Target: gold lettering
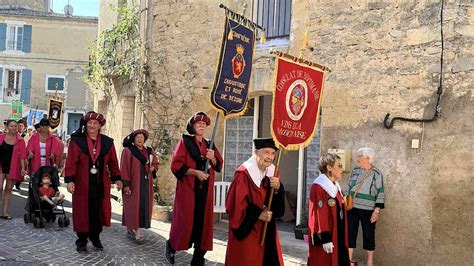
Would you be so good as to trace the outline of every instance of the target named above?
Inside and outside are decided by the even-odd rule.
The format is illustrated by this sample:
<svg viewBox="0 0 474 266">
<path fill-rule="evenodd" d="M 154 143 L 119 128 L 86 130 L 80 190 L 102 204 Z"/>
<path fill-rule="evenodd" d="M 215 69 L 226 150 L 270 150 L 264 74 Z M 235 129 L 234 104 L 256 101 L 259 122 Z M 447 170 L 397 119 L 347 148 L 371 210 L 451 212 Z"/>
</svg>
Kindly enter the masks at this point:
<svg viewBox="0 0 474 266">
<path fill-rule="evenodd" d="M 242 100 L 244 99 L 240 98 L 230 95 L 229 98 L 229 100 L 237 103 L 241 103 L 244 101 Z"/>
<path fill-rule="evenodd" d="M 242 89 L 239 89 L 233 88 L 232 92 L 236 94 L 237 94 L 241 95 L 242 93 Z"/>
<path fill-rule="evenodd" d="M 239 88 L 244 89 L 246 88 L 246 84 L 233 80 L 227 79 L 228 78 L 224 79 L 224 84 L 229 85 L 231 85 Z"/>
</svg>

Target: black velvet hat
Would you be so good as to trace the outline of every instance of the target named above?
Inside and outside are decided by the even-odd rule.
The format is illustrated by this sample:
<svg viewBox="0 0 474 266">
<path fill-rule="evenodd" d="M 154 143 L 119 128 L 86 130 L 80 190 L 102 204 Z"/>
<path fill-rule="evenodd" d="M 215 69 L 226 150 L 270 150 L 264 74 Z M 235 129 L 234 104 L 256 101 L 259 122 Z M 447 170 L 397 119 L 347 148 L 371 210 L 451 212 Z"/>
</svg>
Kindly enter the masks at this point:
<svg viewBox="0 0 474 266">
<path fill-rule="evenodd" d="M 50 121 L 46 118 L 42 118 L 39 123 L 40 126 L 50 126 Z"/>
<path fill-rule="evenodd" d="M 259 138 L 252 140 L 254 141 L 255 149 L 270 148 L 272 148 L 276 150 L 274 151 L 278 151 L 278 149 L 275 144 L 274 140 L 271 138 Z"/>
</svg>

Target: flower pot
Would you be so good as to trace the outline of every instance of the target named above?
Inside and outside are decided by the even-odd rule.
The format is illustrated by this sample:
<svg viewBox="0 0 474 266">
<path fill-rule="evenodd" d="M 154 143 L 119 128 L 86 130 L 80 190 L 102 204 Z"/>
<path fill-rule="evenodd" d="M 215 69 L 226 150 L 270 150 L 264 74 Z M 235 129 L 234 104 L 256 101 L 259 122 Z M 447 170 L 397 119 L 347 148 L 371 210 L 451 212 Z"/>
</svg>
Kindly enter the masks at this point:
<svg viewBox="0 0 474 266">
<path fill-rule="evenodd" d="M 168 222 L 171 221 L 171 213 L 172 215 L 171 207 L 169 206 L 159 206 L 155 205 L 153 208 L 152 217 L 152 219 L 164 222 Z"/>
</svg>

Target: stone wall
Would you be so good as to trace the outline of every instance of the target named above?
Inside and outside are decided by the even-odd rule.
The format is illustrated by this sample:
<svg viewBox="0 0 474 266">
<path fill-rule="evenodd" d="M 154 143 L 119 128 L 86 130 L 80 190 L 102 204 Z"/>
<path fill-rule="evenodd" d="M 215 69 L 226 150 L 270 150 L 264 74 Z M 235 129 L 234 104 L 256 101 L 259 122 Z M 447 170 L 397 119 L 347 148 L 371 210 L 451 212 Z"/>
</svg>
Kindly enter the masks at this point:
<svg viewBox="0 0 474 266">
<path fill-rule="evenodd" d="M 321 152 L 332 148 L 350 149 L 354 152 L 362 146 L 371 146 L 377 151 L 376 165 L 384 172 L 387 195 L 387 202 L 377 226 L 377 248 L 375 262 L 381 265 L 468 265 L 474 262 L 469 252 L 473 245 L 473 218 L 472 199 L 468 196 L 474 191 L 471 187 L 474 143 L 472 139 L 473 127 L 472 87 L 474 68 L 474 8 L 470 1 L 446 1 L 444 9 L 444 76 L 441 117 L 429 124 L 396 122 L 393 129 L 387 130 L 381 125 L 385 114 L 418 118 L 432 116 L 440 72 L 440 1 L 379 1 L 375 2 L 351 1 L 293 0 L 291 33 L 288 44 L 271 43 L 257 48 L 250 96 L 270 94 L 273 86 L 273 60 L 267 51 L 272 47 L 298 55 L 303 34 L 308 29 L 310 49 L 304 53 L 307 59 L 329 66 L 332 71 L 327 74 L 322 105 L 321 140 Z M 153 2 L 152 11 L 151 49 L 149 53 L 151 78 L 160 86 L 167 86 L 177 92 L 186 87 L 194 88 L 190 107 L 183 111 L 186 118 L 198 109 L 213 114 L 208 102 L 209 90 L 212 86 L 222 30 L 223 10 L 216 7 L 222 2 L 234 10 L 242 11 L 235 1 L 167 0 Z M 170 172 L 168 163 L 164 162 L 161 167 L 159 184 L 162 191 L 168 191 L 167 200 L 172 200 L 175 181 Z M 422 139 L 420 149 L 410 149 L 412 139 Z M 355 255 L 364 260 L 365 254 L 359 249 Z M 191 97 L 183 94 L 177 101 Z M 223 143 L 218 138 L 218 148 Z M 174 135 L 175 142 L 180 135 Z"/>
<path fill-rule="evenodd" d="M 152 12 L 153 20 L 152 25 L 149 56 L 151 79 L 162 89 L 177 91 L 171 100 L 177 104 L 170 106 L 169 114 L 175 117 L 179 113 L 180 128 L 170 128 L 173 140 L 172 145 L 172 150 L 185 128 L 186 120 L 197 111 L 203 111 L 211 117 L 213 127 L 215 113 L 211 108 L 209 102 L 209 94 L 212 87 L 220 47 L 219 43 L 222 33 L 224 15 L 222 9 L 218 8 L 220 1 L 176 1 L 166 0 L 164 1 L 153 1 Z M 169 203 L 173 202 L 176 180 L 169 169 L 169 160 L 164 160 L 160 167 L 158 182 L 163 199 Z M 223 129 L 222 119 L 221 118 L 216 140 L 218 148 L 222 151 Z M 192 101 L 183 111 L 180 105 L 181 101 Z M 159 114 L 150 114 L 150 120 L 154 120 Z M 212 134 L 212 127 L 209 127 L 207 137 Z"/>
<path fill-rule="evenodd" d="M 393 129 L 387 130 L 381 125 L 385 114 L 414 118 L 431 117 L 433 113 L 440 74 L 440 2 L 428 1 L 409 1 L 358 3 L 342 1 L 293 1 L 292 42 L 290 50 L 295 55 L 299 50 L 298 42 L 305 30 L 309 29 L 309 46 L 315 49 L 307 58 L 330 67 L 332 71 L 327 75 L 323 104 L 321 151 L 334 147 L 356 150 L 360 147 L 367 146 L 373 147 L 377 152 L 376 164 L 384 173 L 387 197 L 386 206 L 377 225 L 377 240 L 376 263 L 384 265 L 469 265 L 474 262 L 468 250 L 473 246 L 473 229 L 467 224 L 473 224 L 472 201 L 467 195 L 472 194 L 472 167 L 474 160 L 472 152 L 474 147 L 472 119 L 474 112 L 472 90 L 474 71 L 474 6 L 468 1 L 448 1 L 444 8 L 444 76 L 441 117 L 430 123 L 416 123 L 396 122 Z M 421 149 L 411 149 L 411 139 L 421 139 Z M 358 252 L 356 257 L 365 258 L 364 253 Z"/>
<path fill-rule="evenodd" d="M 120 78 L 112 78 L 103 84 L 108 93 L 101 91 L 94 91 L 94 109 L 105 115 L 107 122 L 101 132 L 113 138 L 119 161 L 122 151 L 122 140 L 131 132 L 134 127 L 135 117 L 135 98 L 133 89 L 130 84 L 125 82 Z M 99 2 L 99 8 L 98 35 L 100 35 L 103 31 L 111 29 L 117 22 L 119 18 L 117 9 L 122 6 L 125 2 L 117 0 L 107 0 Z M 130 4 L 136 4 L 137 1 L 130 0 Z"/>
</svg>

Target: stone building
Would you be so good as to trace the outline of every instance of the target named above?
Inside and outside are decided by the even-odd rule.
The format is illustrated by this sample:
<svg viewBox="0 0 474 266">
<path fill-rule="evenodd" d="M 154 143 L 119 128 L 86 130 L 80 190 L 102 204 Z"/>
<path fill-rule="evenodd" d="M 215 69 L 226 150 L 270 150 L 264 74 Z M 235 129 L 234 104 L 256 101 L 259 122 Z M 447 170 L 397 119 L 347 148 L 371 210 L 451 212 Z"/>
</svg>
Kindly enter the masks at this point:
<svg viewBox="0 0 474 266">
<path fill-rule="evenodd" d="M 155 93 L 165 89 L 176 92 L 167 114 L 188 117 L 199 109 L 214 117 L 215 113 L 209 103 L 209 93 L 213 83 L 222 34 L 224 11 L 217 7 L 221 2 L 239 13 L 244 13 L 267 28 L 267 43 L 257 45 L 250 91 L 250 108 L 246 116 L 228 119 L 219 123 L 217 145 L 223 151 L 225 166 L 221 179 L 230 180 L 235 167 L 250 155 L 252 137 L 269 135 L 274 58 L 268 51 L 275 49 L 296 55 L 300 54 L 303 35 L 308 31 L 309 43 L 303 50 L 306 59 L 328 66 L 331 70 L 326 76 L 324 97 L 322 101 L 320 132 L 306 150 L 285 153 L 282 176 L 290 196 L 289 201 L 298 206 L 296 215 L 298 220 L 307 203 L 308 188 L 317 175 L 316 164 L 319 155 L 331 148 L 352 150 L 352 165 L 356 163 L 354 153 L 360 147 L 369 146 L 376 150 L 376 166 L 384 173 L 386 189 L 386 206 L 377 225 L 377 240 L 376 263 L 382 265 L 471 265 L 474 261 L 470 254 L 474 243 L 474 218 L 471 198 L 474 160 L 473 119 L 474 112 L 472 83 L 474 76 L 474 7 L 471 1 L 460 0 L 438 1 L 358 1 L 288 0 L 284 1 L 254 0 L 241 1 L 190 0 L 140 1 L 142 13 L 142 36 L 148 45 L 147 56 L 149 68 L 149 90 Z M 129 128 L 144 125 L 134 93 L 121 98 L 122 88 L 115 88 L 115 105 L 98 102 L 98 106 L 107 111 L 108 116 L 122 121 L 115 126 L 114 133 L 123 137 Z M 442 87 L 440 116 L 430 122 L 416 123 L 396 121 L 391 129 L 383 128 L 384 115 L 431 119 L 435 112 L 440 77 L 442 77 Z M 159 185 L 167 201 L 172 201 L 175 181 L 165 160 L 159 175 Z M 178 131 L 169 127 L 174 144 L 184 129 L 184 121 Z M 160 119 L 161 112 L 146 114 L 152 125 Z M 164 105 L 150 97 L 151 105 Z M 304 163 L 302 171 L 298 171 L 299 161 Z M 182 110 L 183 102 L 188 104 Z"/>
<path fill-rule="evenodd" d="M 82 79 L 84 70 L 88 63 L 88 47 L 93 44 L 97 33 L 97 18 L 61 14 L 50 12 L 48 1 L 18 1 L 17 5 L 0 5 L 0 12 L 0 102 L 0 115 L 1 119 L 7 118 L 11 111 L 11 102 L 15 100 L 23 101 L 23 116 L 27 115 L 30 108 L 46 111 L 48 106 L 48 98 L 55 95 L 64 100 L 64 113 L 59 134 L 69 134 L 77 129 L 80 116 L 88 109 L 92 108 L 92 100 Z"/>
</svg>

